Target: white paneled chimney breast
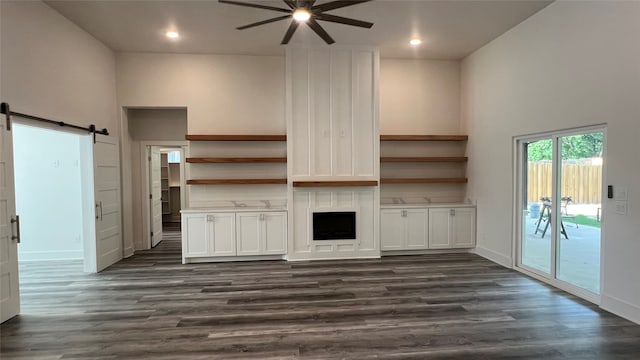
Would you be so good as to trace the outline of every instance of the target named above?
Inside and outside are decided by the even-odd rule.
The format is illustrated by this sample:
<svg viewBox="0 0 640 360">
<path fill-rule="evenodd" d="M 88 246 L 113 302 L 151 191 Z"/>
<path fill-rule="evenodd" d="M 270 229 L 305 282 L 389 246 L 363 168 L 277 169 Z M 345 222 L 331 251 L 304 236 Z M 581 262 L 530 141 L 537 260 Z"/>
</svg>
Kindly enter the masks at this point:
<svg viewBox="0 0 640 360">
<path fill-rule="evenodd" d="M 288 259 L 294 260 L 379 257 L 379 132 L 378 109 L 378 78 L 379 56 L 377 49 L 358 47 L 306 48 L 292 46 L 287 48 L 286 58 L 287 134 L 289 213 L 289 226 Z M 323 235 L 317 235 L 320 228 Z"/>
</svg>

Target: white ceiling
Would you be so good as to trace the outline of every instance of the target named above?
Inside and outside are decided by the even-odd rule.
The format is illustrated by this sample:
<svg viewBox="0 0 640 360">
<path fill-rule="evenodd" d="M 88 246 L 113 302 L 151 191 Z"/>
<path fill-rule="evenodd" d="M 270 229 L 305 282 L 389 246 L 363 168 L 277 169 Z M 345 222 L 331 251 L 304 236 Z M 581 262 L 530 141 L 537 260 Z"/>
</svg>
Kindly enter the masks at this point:
<svg viewBox="0 0 640 360">
<path fill-rule="evenodd" d="M 241 31 L 234 29 L 238 26 L 282 15 L 272 11 L 221 4 L 214 0 L 187 1 L 65 0 L 50 0 L 46 3 L 111 48 L 116 51 L 132 52 L 205 53 L 232 54 L 283 55 L 284 47 L 279 44 L 289 24 L 288 19 Z M 470 1 L 458 0 L 439 1 L 419 0 L 377 0 L 370 2 L 334 10 L 327 13 L 373 22 L 373 29 L 366 29 L 325 22 L 320 23 L 338 44 L 379 46 L 382 57 L 444 59 L 460 59 L 507 31 L 550 3 L 546 0 L 506 0 L 494 1 L 474 0 Z M 300 26 L 290 43 L 308 43 L 324 46 L 324 42 L 305 26 Z M 163 34 L 169 27 L 175 27 L 182 35 L 178 41 L 169 41 Z M 410 47 L 407 42 L 414 34 L 424 39 L 426 43 L 417 48 Z M 280 7 L 287 7 L 282 1 L 240 0 Z M 331 0 L 318 0 L 318 5 Z"/>
</svg>

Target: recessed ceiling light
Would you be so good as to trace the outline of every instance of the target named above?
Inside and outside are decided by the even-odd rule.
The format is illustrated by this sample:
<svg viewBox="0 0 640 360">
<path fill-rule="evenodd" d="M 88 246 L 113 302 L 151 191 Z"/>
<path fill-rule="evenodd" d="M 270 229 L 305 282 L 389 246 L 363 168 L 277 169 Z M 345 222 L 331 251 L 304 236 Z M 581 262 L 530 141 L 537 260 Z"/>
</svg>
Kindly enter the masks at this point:
<svg viewBox="0 0 640 360">
<path fill-rule="evenodd" d="M 417 46 L 421 44 L 422 44 L 423 41 L 421 39 L 417 38 L 414 38 L 410 40 L 409 44 L 412 46 Z"/>
<path fill-rule="evenodd" d="M 310 19 L 311 15 L 311 14 L 308 10 L 304 9 L 301 8 L 294 11 L 293 15 L 293 19 L 294 19 L 299 22 L 305 22 Z"/>
<path fill-rule="evenodd" d="M 167 37 L 171 39 L 178 39 L 180 36 L 178 32 L 176 31 L 168 31 L 165 33 L 166 37 Z"/>
</svg>

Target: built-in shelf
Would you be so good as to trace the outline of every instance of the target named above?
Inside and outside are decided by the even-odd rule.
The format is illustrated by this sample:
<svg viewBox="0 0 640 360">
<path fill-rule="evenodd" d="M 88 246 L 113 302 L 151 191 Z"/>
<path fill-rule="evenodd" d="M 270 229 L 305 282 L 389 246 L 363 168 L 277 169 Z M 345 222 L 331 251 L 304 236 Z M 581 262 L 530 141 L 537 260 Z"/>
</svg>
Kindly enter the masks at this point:
<svg viewBox="0 0 640 360">
<path fill-rule="evenodd" d="M 469 137 L 466 135 L 380 135 L 380 140 L 383 141 L 466 141 Z"/>
<path fill-rule="evenodd" d="M 379 162 L 464 162 L 468 161 L 468 157 L 381 157 Z"/>
<path fill-rule="evenodd" d="M 187 163 L 287 163 L 287 157 L 190 157 L 185 159 Z"/>
<path fill-rule="evenodd" d="M 342 181 L 293 181 L 293 187 L 352 187 L 373 186 L 377 186 L 379 181 L 373 180 L 346 180 Z"/>
<path fill-rule="evenodd" d="M 451 183 L 467 183 L 469 179 L 465 178 L 383 178 L 379 180 L 381 184 L 428 184 Z"/>
<path fill-rule="evenodd" d="M 185 138 L 190 141 L 286 141 L 286 135 L 186 135 Z"/>
<path fill-rule="evenodd" d="M 223 185 L 246 184 L 287 184 L 287 178 L 272 178 L 270 179 L 195 179 L 187 180 L 187 185 Z"/>
</svg>

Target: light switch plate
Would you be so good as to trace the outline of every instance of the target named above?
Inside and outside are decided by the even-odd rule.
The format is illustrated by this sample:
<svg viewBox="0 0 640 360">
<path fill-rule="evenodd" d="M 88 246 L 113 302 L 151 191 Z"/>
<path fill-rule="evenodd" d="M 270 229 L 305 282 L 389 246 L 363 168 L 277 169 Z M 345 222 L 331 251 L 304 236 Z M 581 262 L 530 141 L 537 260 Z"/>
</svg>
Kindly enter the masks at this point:
<svg viewBox="0 0 640 360">
<path fill-rule="evenodd" d="M 627 201 L 615 201 L 614 207 L 614 212 L 619 215 L 627 215 Z"/>
<path fill-rule="evenodd" d="M 614 200 L 619 201 L 624 201 L 628 200 L 628 188 L 626 187 L 618 186 L 614 186 Z"/>
</svg>

